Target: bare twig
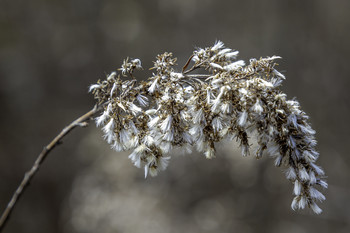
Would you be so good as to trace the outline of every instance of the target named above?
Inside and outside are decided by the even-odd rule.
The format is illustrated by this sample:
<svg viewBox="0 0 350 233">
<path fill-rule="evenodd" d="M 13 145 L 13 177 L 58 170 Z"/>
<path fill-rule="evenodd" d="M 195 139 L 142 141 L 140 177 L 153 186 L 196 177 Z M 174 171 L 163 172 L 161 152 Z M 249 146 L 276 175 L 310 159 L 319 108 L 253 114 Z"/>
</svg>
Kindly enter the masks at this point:
<svg viewBox="0 0 350 233">
<path fill-rule="evenodd" d="M 78 126 L 82 127 L 87 126 L 87 121 L 89 121 L 93 116 L 95 114 L 100 110 L 102 106 L 95 106 L 93 109 L 81 116 L 75 120 L 61 131 L 48 145 L 44 147 L 42 151 L 37 158 L 32 167 L 29 171 L 25 173 L 23 180 L 17 188 L 7 206 L 2 215 L 0 219 L 0 230 L 1 232 L 5 225 L 8 220 L 11 213 L 19 198 L 23 193 L 25 189 L 39 169 L 41 164 L 45 159 L 49 153 L 55 146 L 60 144 L 60 142 L 63 138 L 66 135 Z"/>
<path fill-rule="evenodd" d="M 194 55 L 193 55 L 191 56 L 190 56 L 186 63 L 183 67 L 182 69 L 182 73 L 184 73 L 192 59 Z"/>
<path fill-rule="evenodd" d="M 190 69 L 187 70 L 182 72 L 183 74 L 187 74 L 191 72 L 196 69 L 200 68 L 201 66 L 202 65 L 206 62 L 204 61 L 198 64 L 193 65 Z M 188 65 L 189 64 L 187 64 L 186 69 Z"/>
</svg>

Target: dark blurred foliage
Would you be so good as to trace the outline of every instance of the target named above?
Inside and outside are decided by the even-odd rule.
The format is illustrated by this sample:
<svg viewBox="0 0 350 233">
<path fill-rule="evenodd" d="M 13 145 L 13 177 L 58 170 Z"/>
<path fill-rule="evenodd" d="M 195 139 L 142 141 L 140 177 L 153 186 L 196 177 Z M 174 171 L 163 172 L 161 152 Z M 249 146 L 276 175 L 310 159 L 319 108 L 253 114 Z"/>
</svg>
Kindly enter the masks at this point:
<svg viewBox="0 0 350 233">
<path fill-rule="evenodd" d="M 125 57 L 141 58 L 145 69 L 138 78 L 146 78 L 155 56 L 164 51 L 173 52 L 178 58 L 179 70 L 186 61 L 195 46 L 206 47 L 220 39 L 229 47 L 239 50 L 241 59 L 247 60 L 251 57 L 282 55 L 279 67 L 287 77 L 282 89 L 291 97 L 297 97 L 316 131 L 321 155 L 318 164 L 324 168 L 328 176 L 329 188 L 326 192 L 327 200 L 321 207 L 325 212 L 318 217 L 307 211 L 293 212 L 290 208 L 292 187 L 281 172 L 266 155 L 261 161 L 251 157 L 241 158 L 232 145 L 224 145 L 219 157 L 209 162 L 200 155 L 181 156 L 172 160 L 169 169 L 155 178 L 143 179 L 143 171 L 134 167 L 127 158 L 127 153 L 114 153 L 101 137 L 102 133 L 92 125 L 86 129 L 79 129 L 67 136 L 63 144 L 51 153 L 16 207 L 4 232 L 210 232 L 350 232 L 350 159 L 348 155 L 349 131 L 349 106 L 350 0 L 308 0 L 304 1 L 282 0 L 249 1 L 187 0 L 123 0 L 30 0 L 0 0 L 0 183 L 0 209 L 4 209 L 14 190 L 43 147 L 68 123 L 94 106 L 93 97 L 87 93 L 88 86 L 118 68 Z"/>
</svg>

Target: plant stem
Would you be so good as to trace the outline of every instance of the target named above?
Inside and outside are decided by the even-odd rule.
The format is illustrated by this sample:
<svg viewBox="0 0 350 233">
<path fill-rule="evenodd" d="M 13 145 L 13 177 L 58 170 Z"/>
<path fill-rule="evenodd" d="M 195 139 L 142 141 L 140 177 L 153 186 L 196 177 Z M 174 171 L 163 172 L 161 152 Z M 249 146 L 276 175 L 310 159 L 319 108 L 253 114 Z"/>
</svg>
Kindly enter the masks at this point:
<svg viewBox="0 0 350 233">
<path fill-rule="evenodd" d="M 65 136 L 75 128 L 79 126 L 83 127 L 88 125 L 87 123 L 93 116 L 95 114 L 100 111 L 102 106 L 96 106 L 88 112 L 78 118 L 71 123 L 62 130 L 48 145 L 44 147 L 42 151 L 38 156 L 30 170 L 26 172 L 22 181 L 14 193 L 6 208 L 1 216 L 0 221 L 0 232 L 1 232 L 9 218 L 10 215 L 19 198 L 23 193 L 25 189 L 39 169 L 41 164 L 45 159 L 51 150 L 53 150 L 56 145 L 59 145 L 64 136 Z"/>
</svg>

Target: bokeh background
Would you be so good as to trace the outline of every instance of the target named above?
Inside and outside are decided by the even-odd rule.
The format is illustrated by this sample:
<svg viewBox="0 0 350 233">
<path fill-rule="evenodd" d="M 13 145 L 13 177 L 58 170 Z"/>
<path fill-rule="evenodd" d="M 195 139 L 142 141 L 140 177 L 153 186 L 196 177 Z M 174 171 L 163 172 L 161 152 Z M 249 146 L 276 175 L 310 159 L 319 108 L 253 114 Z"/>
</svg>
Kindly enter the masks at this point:
<svg viewBox="0 0 350 233">
<path fill-rule="evenodd" d="M 241 59 L 247 60 L 252 57 L 280 55 L 279 68 L 287 77 L 282 88 L 290 98 L 296 96 L 304 110 L 309 114 L 319 142 L 318 149 L 321 155 L 318 164 L 324 168 L 328 176 L 329 188 L 326 192 L 327 201 L 320 205 L 325 212 L 317 217 L 309 211 L 293 212 L 290 208 L 292 197 L 292 186 L 284 177 L 280 169 L 273 166 L 273 161 L 266 156 L 258 161 L 253 156 L 242 158 L 235 145 L 221 144 L 218 158 L 209 161 L 196 153 L 184 156 L 174 154 L 168 169 L 155 178 L 144 179 L 142 170 L 135 168 L 127 158 L 128 153 L 117 153 L 109 149 L 109 145 L 102 139 L 102 134 L 93 124 L 84 129 L 77 129 L 66 137 L 63 144 L 51 153 L 20 200 L 3 232 L 50 233 L 134 232 L 167 233 L 188 232 L 243 232 L 247 233 L 264 232 L 273 233 L 350 232 L 350 204 L 349 109 L 350 0 L 266 0 L 262 1 L 178 0 L 30 0 L 0 0 L 0 210 L 4 209 L 16 187 L 43 147 L 68 123 L 94 106 L 93 97 L 87 93 L 88 86 L 118 68 L 125 57 L 141 58 L 146 69 L 137 75 L 140 79 L 149 77 L 148 69 L 157 54 L 166 51 L 172 52 L 177 56 L 180 70 L 196 46 L 203 47 L 211 45 L 218 39 L 224 41 L 227 46 L 239 50 Z"/>
</svg>

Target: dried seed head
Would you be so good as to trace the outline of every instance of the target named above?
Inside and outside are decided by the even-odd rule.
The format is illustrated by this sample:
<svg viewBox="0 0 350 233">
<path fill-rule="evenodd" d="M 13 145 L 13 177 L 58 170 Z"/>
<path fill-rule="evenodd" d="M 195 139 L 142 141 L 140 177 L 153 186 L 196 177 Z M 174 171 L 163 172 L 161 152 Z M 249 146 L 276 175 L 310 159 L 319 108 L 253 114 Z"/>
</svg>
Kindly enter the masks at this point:
<svg viewBox="0 0 350 233">
<path fill-rule="evenodd" d="M 156 72 L 145 81 L 137 82 L 134 71 L 142 68 L 140 59 L 125 59 L 120 69 L 121 74 L 113 72 L 104 80 L 90 86 L 89 90 L 94 96 L 98 104 L 105 106 L 102 115 L 96 118 L 96 126 L 101 126 L 107 141 L 116 151 L 133 150 L 129 157 L 135 166 L 145 168 L 145 175 L 156 175 L 168 166 L 171 151 L 175 146 L 190 154 L 192 145 L 207 158 L 215 157 L 215 144 L 225 139 L 238 140 L 244 157 L 249 155 L 249 133 L 254 131 L 259 145 L 256 155 L 259 159 L 265 150 L 274 159 L 275 165 L 286 167 L 286 176 L 294 185 L 293 192 L 295 196 L 291 206 L 293 210 L 309 207 L 318 215 L 322 210 L 317 206 L 316 201 L 322 201 L 326 198 L 316 187 L 327 188 L 323 169 L 315 164 L 319 155 L 315 148 L 316 144 L 315 133 L 307 121 L 308 117 L 301 109 L 297 100 L 288 100 L 285 94 L 278 88 L 286 76 L 276 70 L 274 60 L 281 57 L 275 56 L 258 59 L 251 59 L 247 65 L 242 60 L 236 61 L 238 52 L 224 46 L 223 42 L 217 41 L 212 47 L 196 49 L 180 73 L 175 71 L 176 60 L 171 53 L 164 53 L 157 56 L 152 69 Z M 203 72 L 194 73 L 197 69 Z"/>
</svg>

